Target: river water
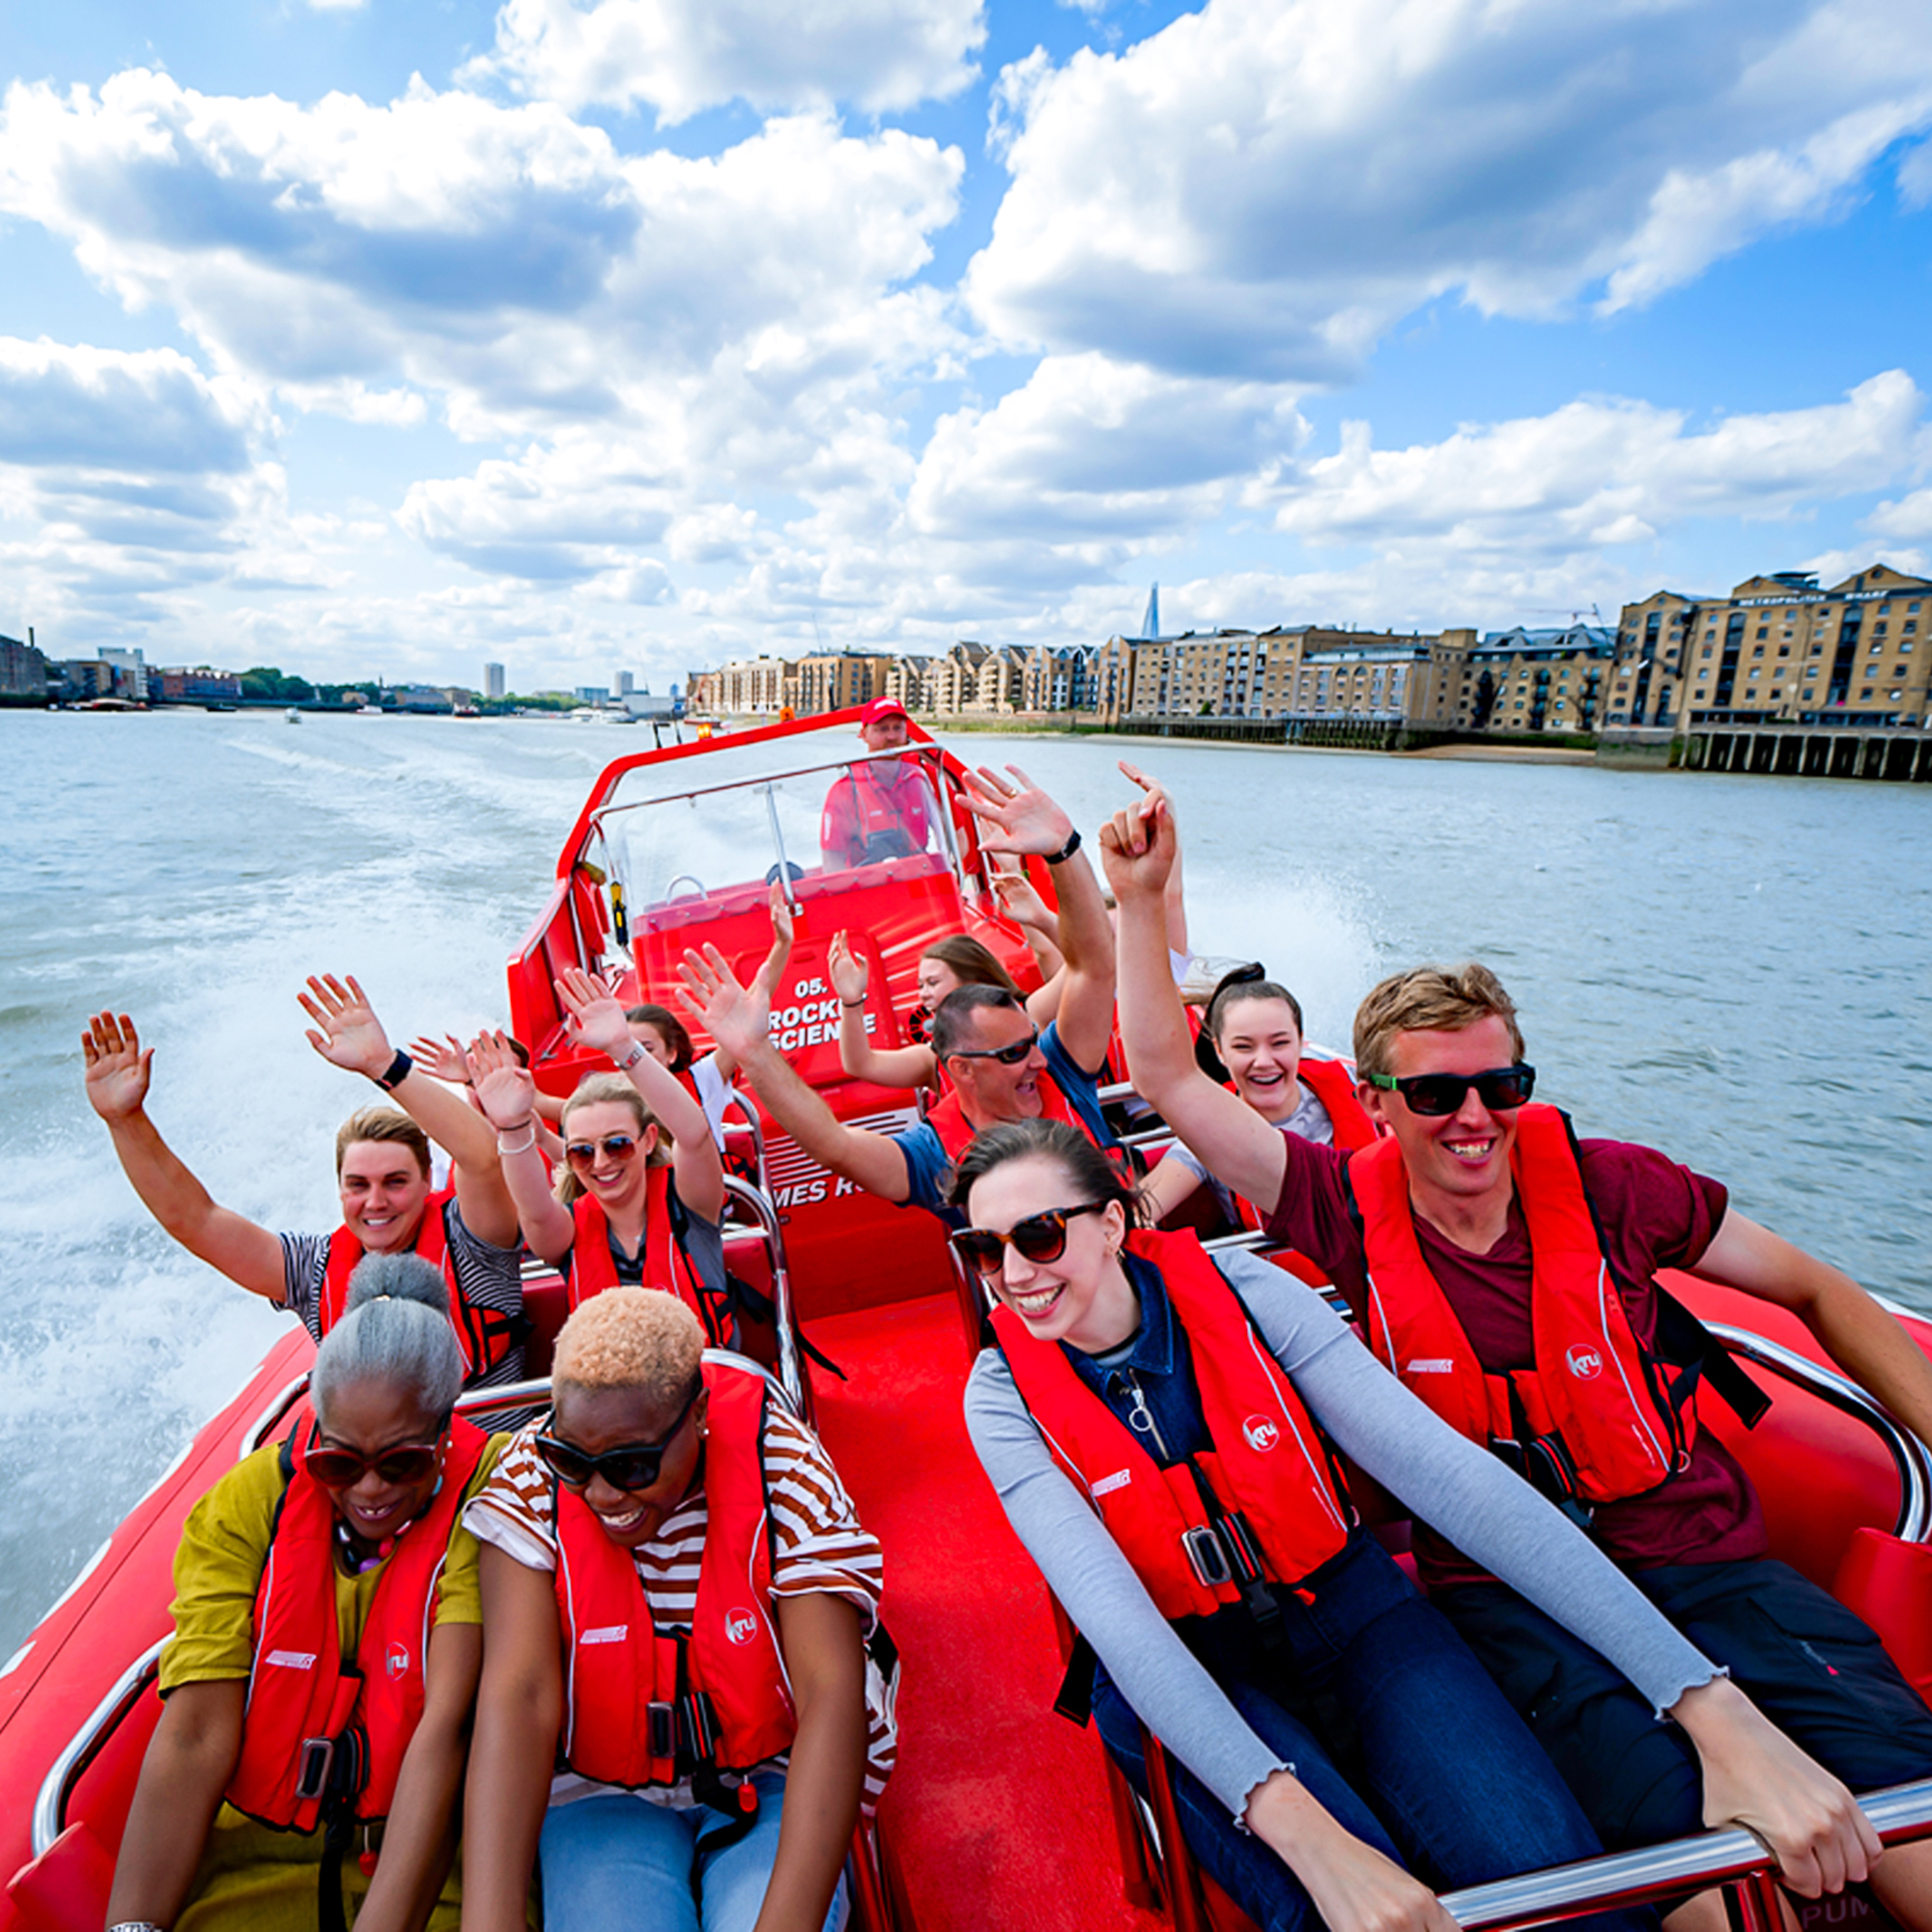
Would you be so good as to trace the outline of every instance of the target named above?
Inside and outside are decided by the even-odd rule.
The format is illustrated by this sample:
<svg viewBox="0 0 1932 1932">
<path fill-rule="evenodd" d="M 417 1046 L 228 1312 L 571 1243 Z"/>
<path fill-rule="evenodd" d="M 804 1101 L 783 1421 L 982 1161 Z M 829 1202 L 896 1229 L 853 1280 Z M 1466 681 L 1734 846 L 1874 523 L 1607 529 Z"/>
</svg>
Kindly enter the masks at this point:
<svg viewBox="0 0 1932 1932">
<path fill-rule="evenodd" d="M 98 1006 L 130 1011 L 156 1051 L 151 1113 L 217 1200 L 271 1227 L 327 1228 L 336 1219 L 328 1155 L 335 1124 L 367 1091 L 310 1052 L 294 994 L 309 970 L 355 971 L 397 1039 L 504 1019 L 503 961 L 544 898 L 559 845 L 598 768 L 647 745 L 643 733 L 565 723 L 187 713 L 143 716 L 0 713 L 0 821 L 7 829 L 0 954 L 0 1657 L 5 1657 L 203 1418 L 236 1390 L 286 1320 L 177 1250 L 144 1215 L 81 1094 L 77 1034 Z M 1303 997 L 1312 1037 L 1346 1048 L 1354 1003 L 1385 970 L 1423 959 L 1488 959 L 1518 997 L 1542 1096 L 1571 1108 L 1582 1132 L 1648 1141 L 1729 1183 L 1739 1207 L 1904 1301 L 1931 1311 L 1932 792 L 1879 784 L 1165 745 L 1126 749 L 1167 781 L 1179 803 L 1195 950 L 1262 958 Z M 1104 741 L 974 736 L 957 746 L 974 762 L 1014 760 L 1060 796 L 1085 831 L 1130 795 Z"/>
</svg>

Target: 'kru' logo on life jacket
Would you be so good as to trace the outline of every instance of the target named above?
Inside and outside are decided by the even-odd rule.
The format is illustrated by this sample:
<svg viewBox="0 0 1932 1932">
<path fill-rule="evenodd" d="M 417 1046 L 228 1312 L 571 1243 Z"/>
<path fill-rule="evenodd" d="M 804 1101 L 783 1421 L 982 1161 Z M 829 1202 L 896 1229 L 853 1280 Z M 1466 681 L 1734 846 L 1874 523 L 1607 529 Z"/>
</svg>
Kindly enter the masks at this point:
<svg viewBox="0 0 1932 1932">
<path fill-rule="evenodd" d="M 733 1644 L 741 1646 L 752 1643 L 756 1635 L 757 1626 L 755 1616 L 752 1610 L 742 1607 L 726 1612 L 724 1619 L 724 1629 L 726 1636 Z"/>
<path fill-rule="evenodd" d="M 399 1680 L 409 1671 L 411 1664 L 411 1654 L 408 1646 L 400 1641 L 394 1641 L 388 1646 L 385 1662 L 388 1677 L 393 1681 Z"/>
<path fill-rule="evenodd" d="M 1243 1435 L 1250 1448 L 1259 1453 L 1264 1453 L 1276 1448 L 1280 1438 L 1279 1427 L 1272 1420 L 1261 1414 L 1252 1414 L 1242 1424 Z"/>
<path fill-rule="evenodd" d="M 1578 1344 L 1567 1350 L 1566 1361 L 1571 1374 L 1580 1379 L 1594 1379 L 1602 1373 L 1603 1359 L 1600 1351 L 1594 1348 Z"/>
</svg>

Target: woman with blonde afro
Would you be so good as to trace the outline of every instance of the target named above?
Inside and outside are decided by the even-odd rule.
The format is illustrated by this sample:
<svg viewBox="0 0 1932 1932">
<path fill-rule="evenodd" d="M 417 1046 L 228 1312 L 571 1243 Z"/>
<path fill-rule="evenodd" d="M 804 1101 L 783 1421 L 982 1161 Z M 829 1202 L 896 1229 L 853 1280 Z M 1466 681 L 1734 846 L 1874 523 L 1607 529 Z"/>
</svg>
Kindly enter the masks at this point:
<svg viewBox="0 0 1932 1932">
<path fill-rule="evenodd" d="M 875 1804 L 895 1754 L 891 1694 L 867 1649 L 875 1629 L 882 1565 L 821 1445 L 753 1363 L 707 1350 L 696 1319 L 673 1296 L 618 1286 L 577 1307 L 556 1339 L 552 1412 L 517 1437 L 465 1517 L 480 1542 L 485 1658 L 466 1801 L 466 1932 L 515 1932 L 540 1847 L 545 1924 L 554 1932 L 628 1927 L 747 1932 L 756 1923 L 838 1928 L 846 1913 L 841 1868 L 861 1807 Z"/>
</svg>

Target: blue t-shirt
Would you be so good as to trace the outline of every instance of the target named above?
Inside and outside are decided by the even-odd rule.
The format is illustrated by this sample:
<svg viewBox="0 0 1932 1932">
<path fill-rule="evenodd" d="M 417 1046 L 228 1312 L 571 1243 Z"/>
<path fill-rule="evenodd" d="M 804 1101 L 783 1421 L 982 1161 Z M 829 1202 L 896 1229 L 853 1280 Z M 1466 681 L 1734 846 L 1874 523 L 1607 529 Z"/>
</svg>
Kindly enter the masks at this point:
<svg viewBox="0 0 1932 1932">
<path fill-rule="evenodd" d="M 965 1226 L 965 1216 L 945 1203 L 945 1187 L 952 1162 L 934 1127 L 921 1121 L 896 1139 L 906 1164 L 909 1191 L 902 1206 L 920 1208 L 938 1215 L 950 1226 Z M 1047 1069 L 1067 1101 L 1103 1149 L 1118 1145 L 1103 1117 L 1098 1096 L 1099 1079 L 1077 1066 L 1060 1039 L 1057 1022 L 1051 1022 L 1038 1037 Z"/>
</svg>

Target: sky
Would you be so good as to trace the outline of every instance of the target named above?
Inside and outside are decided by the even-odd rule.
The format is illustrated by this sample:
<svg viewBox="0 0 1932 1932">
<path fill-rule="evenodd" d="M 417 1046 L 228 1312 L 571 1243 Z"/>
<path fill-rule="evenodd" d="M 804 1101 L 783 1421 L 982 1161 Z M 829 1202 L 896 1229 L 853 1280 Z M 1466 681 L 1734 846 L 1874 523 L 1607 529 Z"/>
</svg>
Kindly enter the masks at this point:
<svg viewBox="0 0 1932 1932">
<path fill-rule="evenodd" d="M 1762 570 L 1932 567 L 1932 0 L 200 0 L 193 8 L 71 0 L 0 10 L 0 629 L 62 658 L 138 646 L 149 662 L 473 684 L 502 661 L 513 692 L 608 683 L 622 668 L 658 691 L 733 654 L 1094 641 L 1137 627 L 1155 580 L 1164 628 L 1553 624 L 1665 587 L 1710 595 Z"/>
</svg>

